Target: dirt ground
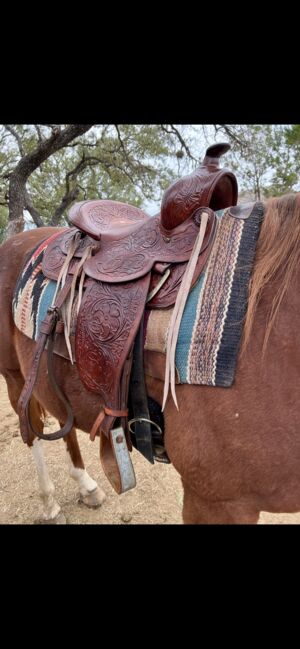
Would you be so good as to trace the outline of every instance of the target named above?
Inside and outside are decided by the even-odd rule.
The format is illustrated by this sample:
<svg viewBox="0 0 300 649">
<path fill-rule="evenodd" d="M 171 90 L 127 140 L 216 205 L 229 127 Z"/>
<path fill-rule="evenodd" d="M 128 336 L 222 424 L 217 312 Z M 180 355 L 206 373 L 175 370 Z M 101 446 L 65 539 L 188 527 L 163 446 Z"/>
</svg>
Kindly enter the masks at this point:
<svg viewBox="0 0 300 649">
<path fill-rule="evenodd" d="M 158 464 L 150 465 L 140 454 L 133 450 L 132 458 L 137 484 L 136 488 L 120 496 L 115 493 L 105 477 L 101 468 L 99 457 L 99 442 L 90 443 L 89 436 L 79 430 L 78 437 L 87 471 L 105 491 L 107 498 L 100 509 L 92 510 L 77 502 L 77 487 L 68 474 L 65 447 L 63 440 L 52 442 L 44 442 L 44 449 L 50 475 L 56 487 L 56 497 L 61 506 L 69 524 L 182 524 L 182 500 L 183 494 L 180 477 L 171 465 Z M 31 454 L 23 443 L 19 432 L 18 419 L 11 406 L 8 398 L 5 381 L 0 376 L 0 524 L 35 524 L 41 513 L 41 503 L 38 493 L 37 475 Z M 300 524 L 300 514 L 283 514 L 277 515 L 262 513 L 259 522 L 265 524 Z M 48 418 L 46 432 L 56 429 L 56 420 Z"/>
</svg>

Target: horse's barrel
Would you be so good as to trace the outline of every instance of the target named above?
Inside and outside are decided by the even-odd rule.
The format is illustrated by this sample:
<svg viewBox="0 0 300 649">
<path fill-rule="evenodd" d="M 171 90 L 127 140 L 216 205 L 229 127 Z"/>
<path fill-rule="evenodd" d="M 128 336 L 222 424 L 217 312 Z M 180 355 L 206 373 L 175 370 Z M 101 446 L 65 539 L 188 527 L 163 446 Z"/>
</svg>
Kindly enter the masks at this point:
<svg viewBox="0 0 300 649">
<path fill-rule="evenodd" d="M 202 165 L 190 174 L 174 182 L 165 192 L 162 199 L 161 210 L 161 222 L 164 228 L 171 230 L 187 219 L 198 207 L 209 207 L 214 211 L 235 205 L 237 204 L 238 194 L 238 187 L 236 178 L 234 174 L 225 168 L 219 169 L 219 158 L 230 149 L 229 143 L 220 143 L 210 146 L 207 150 Z"/>
</svg>

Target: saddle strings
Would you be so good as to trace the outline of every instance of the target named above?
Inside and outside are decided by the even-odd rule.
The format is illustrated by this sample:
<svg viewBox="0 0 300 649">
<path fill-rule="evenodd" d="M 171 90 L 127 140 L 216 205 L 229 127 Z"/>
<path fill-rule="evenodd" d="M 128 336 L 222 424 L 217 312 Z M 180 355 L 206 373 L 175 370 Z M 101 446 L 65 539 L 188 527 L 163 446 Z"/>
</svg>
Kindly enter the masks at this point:
<svg viewBox="0 0 300 649">
<path fill-rule="evenodd" d="M 203 212 L 201 216 L 201 225 L 185 272 L 178 293 L 169 326 L 166 349 L 166 363 L 164 389 L 162 411 L 164 410 L 169 390 L 170 383 L 171 385 L 171 393 L 177 410 L 179 410 L 177 400 L 175 388 L 175 354 L 180 325 L 184 309 L 191 286 L 196 266 L 203 242 L 209 217 L 208 212 Z"/>
<path fill-rule="evenodd" d="M 63 317 L 65 328 L 64 326 L 64 331 L 65 339 L 71 362 L 73 365 L 73 357 L 71 347 L 70 339 L 71 331 L 71 327 L 72 311 L 76 287 L 77 279 L 81 272 L 80 283 L 81 287 L 80 296 L 78 292 L 77 311 L 78 316 L 82 297 L 82 292 L 85 275 L 83 268 L 85 261 L 91 256 L 92 252 L 93 244 L 92 244 L 86 248 L 79 263 L 77 265 L 73 278 L 69 296 L 64 306 L 64 317 Z"/>
<path fill-rule="evenodd" d="M 83 285 L 85 274 L 83 268 L 84 262 L 92 255 L 93 243 L 85 249 L 85 250 L 80 261 L 77 265 L 74 274 L 69 296 L 61 307 L 61 316 L 64 323 L 64 336 L 71 363 L 73 363 L 73 358 L 70 339 L 72 310 L 74 299 L 77 279 L 81 271 L 82 270 L 78 295 L 77 314 L 78 314 L 82 297 Z M 63 288 L 64 286 L 71 262 L 77 249 L 81 239 L 81 232 L 75 232 L 74 236 L 71 238 L 68 252 L 58 277 L 57 284 L 51 306 L 54 307 L 56 298 L 59 290 Z"/>
<path fill-rule="evenodd" d="M 51 307 L 55 307 L 55 302 L 59 289 L 62 289 L 65 283 L 69 268 L 70 263 L 78 246 L 81 236 L 81 232 L 77 231 L 70 240 L 69 250 L 68 251 L 66 257 L 59 274 L 57 281 L 56 289 L 53 297 Z"/>
</svg>

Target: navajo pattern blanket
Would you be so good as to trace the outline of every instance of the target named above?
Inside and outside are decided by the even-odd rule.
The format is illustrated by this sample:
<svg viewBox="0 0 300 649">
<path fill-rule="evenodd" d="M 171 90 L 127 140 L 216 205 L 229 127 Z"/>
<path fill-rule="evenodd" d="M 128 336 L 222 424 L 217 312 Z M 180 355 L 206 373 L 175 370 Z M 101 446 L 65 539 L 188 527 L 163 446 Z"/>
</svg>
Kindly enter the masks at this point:
<svg viewBox="0 0 300 649">
<path fill-rule="evenodd" d="M 56 282 L 46 279 L 42 272 L 42 263 L 45 250 L 51 241 L 61 233 L 59 232 L 44 240 L 31 254 L 30 258 L 27 262 L 18 279 L 14 294 L 12 307 L 14 321 L 18 329 L 28 337 L 34 340 L 38 338 L 40 324 L 45 317 L 48 309 L 52 302 L 56 287 Z"/>
<path fill-rule="evenodd" d="M 181 321 L 176 350 L 175 362 L 179 375 L 180 383 L 228 387 L 233 383 L 236 365 L 247 307 L 248 290 L 257 242 L 263 217 L 263 203 L 255 203 L 251 214 L 245 221 L 232 217 L 227 209 L 216 212 L 218 221 L 216 234 L 213 246 L 207 265 L 196 284 L 190 292 Z M 172 308 L 163 312 L 151 311 L 147 323 L 145 349 L 165 353 L 168 328 L 172 313 Z"/>
</svg>

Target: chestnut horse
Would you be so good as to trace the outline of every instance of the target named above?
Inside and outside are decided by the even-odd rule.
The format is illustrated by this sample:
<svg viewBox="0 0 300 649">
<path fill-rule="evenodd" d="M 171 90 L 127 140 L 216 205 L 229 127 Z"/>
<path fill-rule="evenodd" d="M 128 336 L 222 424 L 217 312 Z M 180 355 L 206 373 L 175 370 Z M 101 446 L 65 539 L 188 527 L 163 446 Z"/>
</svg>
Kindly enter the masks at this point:
<svg viewBox="0 0 300 649">
<path fill-rule="evenodd" d="M 265 215 L 259 238 L 251 280 L 242 347 L 239 356 L 234 384 L 231 388 L 185 385 L 176 386 L 179 413 L 170 396 L 165 409 L 165 444 L 171 461 L 181 476 L 184 490 L 183 519 L 184 523 L 257 523 L 260 511 L 277 512 L 300 512 L 300 409 L 299 405 L 300 355 L 299 339 L 300 319 L 300 193 L 267 200 Z M 55 228 L 41 228 L 14 236 L 0 246 L 0 371 L 6 380 L 10 401 L 15 410 L 27 374 L 30 369 L 35 343 L 17 330 L 12 319 L 12 298 L 18 275 L 29 251 L 43 239 L 54 232 Z M 99 397 L 85 389 L 79 378 L 76 366 L 57 356 L 57 377 L 73 408 L 76 428 L 89 432 L 99 412 Z M 70 462 L 70 474 L 77 480 L 83 501 L 88 505 L 100 505 L 105 495 L 85 470 L 74 428 L 65 440 Z M 63 424 L 65 415 L 48 382 L 45 358 L 43 358 L 38 381 L 29 407 L 33 423 L 41 432 L 43 428 L 43 412 L 47 411 Z M 41 440 L 34 439 L 30 442 L 38 471 L 41 494 L 44 502 L 44 519 L 56 522 L 62 519 L 63 515 L 54 497 L 54 487 L 48 475 L 42 452 Z M 148 395 L 162 403 L 163 382 L 147 377 Z"/>
</svg>

